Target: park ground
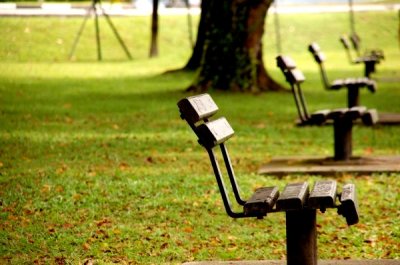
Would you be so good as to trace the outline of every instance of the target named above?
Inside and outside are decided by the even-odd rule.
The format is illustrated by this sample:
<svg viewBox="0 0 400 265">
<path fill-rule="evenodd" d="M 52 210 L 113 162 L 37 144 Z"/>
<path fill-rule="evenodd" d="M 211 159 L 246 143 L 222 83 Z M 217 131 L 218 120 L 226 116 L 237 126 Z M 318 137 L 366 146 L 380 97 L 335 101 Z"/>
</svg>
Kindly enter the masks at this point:
<svg viewBox="0 0 400 265">
<path fill-rule="evenodd" d="M 285 259 L 285 236 L 284 215 L 276 214 L 261 220 L 232 220 L 225 214 L 205 151 L 197 143 L 196 138 L 179 116 L 176 101 L 188 95 L 184 90 L 194 78 L 194 73 L 164 74 L 168 70 L 181 68 L 191 54 L 185 16 L 162 16 L 160 20 L 160 57 L 147 59 L 150 24 L 148 17 L 120 17 L 112 19 L 131 52 L 133 60 L 127 60 L 107 24 L 101 19 L 103 61 L 97 62 L 93 21 L 89 20 L 72 60 L 68 59 L 70 50 L 83 18 L 62 17 L 40 18 L 0 17 L 0 213 L 0 264 L 83 264 L 88 261 L 97 264 L 144 264 L 179 263 L 195 260 L 242 260 Z M 324 176 L 295 175 L 279 177 L 257 175 L 258 167 L 272 157 L 284 155 L 332 155 L 332 129 L 328 127 L 299 128 L 294 125 L 296 111 L 290 93 L 244 94 L 210 91 L 221 110 L 219 114 L 228 118 L 237 135 L 227 143 L 244 197 L 260 186 L 275 185 L 282 189 L 286 183 L 296 181 L 316 181 Z M 318 243 L 320 259 L 400 259 L 400 193 L 399 174 L 374 174 L 362 175 L 341 174 L 328 177 L 338 181 L 340 186 L 348 182 L 356 183 L 358 189 L 361 217 L 360 224 L 350 227 L 332 210 L 318 216 Z M 313 110 L 345 106 L 345 91 L 330 92 L 322 88 L 317 67 L 306 50 L 309 41 L 318 41 L 328 57 L 327 68 L 331 78 L 362 74 L 362 66 L 349 64 L 338 40 L 339 35 L 349 31 L 348 15 L 344 13 L 326 14 L 286 14 L 281 16 L 282 51 L 295 59 L 307 78 L 304 87 L 308 103 Z M 362 91 L 362 104 L 384 111 L 400 112 L 400 90 L 398 81 L 400 56 L 398 38 L 398 13 L 394 11 L 357 13 L 357 28 L 365 48 L 381 47 L 387 55 L 374 76 L 378 81 L 379 87 L 377 94 Z M 366 128 L 358 125 L 354 130 L 354 154 L 359 155 L 400 155 L 400 126 Z M 287 86 L 275 66 L 276 49 L 272 16 L 267 20 L 264 50 L 266 65 L 273 76 Z"/>
</svg>

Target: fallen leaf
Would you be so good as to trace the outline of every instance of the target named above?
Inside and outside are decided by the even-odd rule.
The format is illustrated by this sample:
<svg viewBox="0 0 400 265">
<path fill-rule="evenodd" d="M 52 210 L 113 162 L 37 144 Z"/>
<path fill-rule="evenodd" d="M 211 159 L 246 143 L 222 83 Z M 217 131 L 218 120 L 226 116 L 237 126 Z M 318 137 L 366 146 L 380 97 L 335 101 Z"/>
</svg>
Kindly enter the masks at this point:
<svg viewBox="0 0 400 265">
<path fill-rule="evenodd" d="M 149 163 L 154 163 L 154 161 L 152 157 L 150 156 L 146 158 L 146 161 Z"/>
<path fill-rule="evenodd" d="M 94 264 L 92 260 L 90 259 L 86 260 L 83 264 L 84 265 L 93 265 Z"/>
<path fill-rule="evenodd" d="M 55 257 L 55 264 L 59 265 L 63 265 L 66 264 L 66 258 L 64 257 Z"/>
<path fill-rule="evenodd" d="M 51 190 L 51 186 L 47 184 L 46 184 L 42 186 L 41 191 L 43 193 L 47 193 Z"/>
<path fill-rule="evenodd" d="M 130 165 L 124 162 L 121 162 L 119 165 L 119 169 L 122 171 L 124 171 L 128 169 L 129 169 L 130 166 L 128 166 Z"/>
<path fill-rule="evenodd" d="M 367 155 L 371 155 L 373 152 L 374 151 L 372 147 L 368 147 L 364 149 L 364 154 Z"/>
<path fill-rule="evenodd" d="M 65 190 L 64 189 L 61 185 L 57 185 L 55 189 L 57 191 L 55 192 L 61 193 Z"/>
<path fill-rule="evenodd" d="M 193 228 L 191 227 L 186 227 L 182 230 L 187 233 L 192 233 L 193 232 Z"/>
<path fill-rule="evenodd" d="M 88 243 L 84 243 L 82 246 L 84 250 L 89 250 L 91 248 L 89 244 Z"/>
<path fill-rule="evenodd" d="M 72 196 L 74 201 L 76 201 L 80 200 L 82 196 L 79 194 L 77 193 Z"/>
<path fill-rule="evenodd" d="M 122 233 L 121 230 L 118 229 L 114 229 L 113 232 L 115 235 L 120 235 Z"/>
<path fill-rule="evenodd" d="M 160 247 L 160 249 L 166 249 L 168 247 L 168 243 L 163 243 Z"/>
<path fill-rule="evenodd" d="M 69 223 L 65 223 L 64 225 L 63 223 L 63 228 L 66 229 L 72 228 L 73 226 L 73 225 Z"/>
<path fill-rule="evenodd" d="M 103 226 L 107 226 L 111 224 L 111 221 L 106 218 L 102 220 L 96 222 L 96 225 L 99 227 Z"/>
<path fill-rule="evenodd" d="M 231 241 L 236 241 L 237 239 L 237 237 L 230 235 L 228 235 L 228 239 Z"/>
</svg>

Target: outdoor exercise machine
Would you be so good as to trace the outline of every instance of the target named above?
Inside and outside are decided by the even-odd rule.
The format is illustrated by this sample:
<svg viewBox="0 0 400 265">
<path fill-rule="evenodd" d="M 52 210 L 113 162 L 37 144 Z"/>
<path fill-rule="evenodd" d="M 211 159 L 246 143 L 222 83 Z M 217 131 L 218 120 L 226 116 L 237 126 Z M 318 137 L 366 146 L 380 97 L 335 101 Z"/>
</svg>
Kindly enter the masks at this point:
<svg viewBox="0 0 400 265">
<path fill-rule="evenodd" d="M 79 30 L 75 39 L 69 55 L 70 61 L 74 55 L 81 36 L 85 27 L 86 23 L 90 16 L 94 16 L 95 27 L 97 54 L 97 58 L 100 62 L 102 59 L 102 52 L 101 47 L 100 30 L 99 21 L 98 16 L 99 18 L 99 11 L 104 16 L 112 31 L 125 53 L 127 57 L 128 57 L 131 61 L 132 57 L 128 49 L 113 23 L 112 23 L 111 19 L 102 6 L 101 0 L 92 0 L 91 4 L 87 11 L 87 13 Z"/>
<path fill-rule="evenodd" d="M 327 90 L 338 90 L 343 88 L 347 88 L 347 107 L 350 108 L 360 105 L 360 89 L 367 88 L 370 92 L 374 93 L 377 89 L 377 85 L 375 81 L 367 77 L 352 77 L 341 79 L 337 79 L 330 83 L 329 82 L 326 70 L 324 64 L 326 58 L 319 45 L 315 41 L 308 46 L 309 53 L 311 53 L 315 61 L 319 65 L 321 79 L 324 86 Z M 378 112 L 378 118 L 377 123 L 387 125 L 400 125 L 400 114 L 396 113 L 384 113 Z"/>
<path fill-rule="evenodd" d="M 301 88 L 301 85 L 305 80 L 303 73 L 297 68 L 295 62 L 289 56 L 279 56 L 275 59 L 277 60 L 277 65 L 285 76 L 286 80 L 290 85 L 300 120 L 300 125 L 321 125 L 329 122 L 333 122 L 334 134 L 334 154 L 333 159 L 339 161 L 350 160 L 352 157 L 352 131 L 354 123 L 358 120 L 360 120 L 366 125 L 374 125 L 378 119 L 376 109 L 368 109 L 362 106 L 355 106 L 348 108 L 340 108 L 332 110 L 327 109 L 314 112 L 309 115 L 305 98 Z"/>
<path fill-rule="evenodd" d="M 372 93 L 376 92 L 377 88 L 376 81 L 372 80 L 367 77 L 347 78 L 343 79 L 337 79 L 330 83 L 325 69 L 324 64 L 326 58 L 324 54 L 321 50 L 319 45 L 315 41 L 308 46 L 308 51 L 312 54 L 315 61 L 319 66 L 322 83 L 327 90 L 338 90 L 343 88 L 347 89 L 348 96 L 347 99 L 347 104 L 348 108 L 359 106 L 360 102 L 360 89 L 366 88 Z"/>
<path fill-rule="evenodd" d="M 345 35 L 340 36 L 340 42 L 341 42 L 346 52 L 349 62 L 353 64 L 364 64 L 364 76 L 370 78 L 372 73 L 376 72 L 376 64 L 379 64 L 384 58 L 384 54 L 382 50 L 366 50 L 361 56 L 360 47 L 360 39 L 356 33 L 355 33 L 350 36 L 350 38 L 352 45 L 350 43 L 349 38 Z M 352 46 L 355 53 L 354 58 L 351 51 L 351 46 Z"/>
<path fill-rule="evenodd" d="M 352 131 L 354 125 L 362 123 L 369 126 L 376 124 L 378 119 L 376 110 L 367 108 L 362 106 L 357 106 L 349 108 L 341 108 L 331 110 L 327 109 L 309 113 L 307 107 L 306 99 L 302 90 L 301 85 L 305 80 L 303 73 L 297 68 L 295 63 L 289 56 L 277 56 L 277 65 L 281 70 L 290 86 L 294 99 L 299 117 L 298 125 L 303 126 L 333 125 L 334 155 L 329 157 L 321 156 L 274 157 L 265 164 L 260 167 L 259 174 L 265 174 L 284 175 L 294 173 L 321 174 L 346 173 L 368 173 L 385 172 L 387 173 L 400 171 L 400 156 L 353 156 L 353 144 Z"/>
<path fill-rule="evenodd" d="M 359 36 L 356 32 L 355 25 L 355 20 L 353 4 L 353 0 L 348 0 L 349 12 L 350 35 L 349 38 L 343 34 L 340 38 L 340 41 L 345 49 L 348 58 L 351 64 L 357 64 L 364 63 L 364 77 L 370 77 L 372 73 L 376 72 L 376 64 L 380 63 L 380 61 L 384 59 L 384 54 L 382 50 L 378 49 L 368 50 L 361 54 L 361 40 Z M 355 54 L 354 58 L 351 54 L 351 45 L 353 49 Z"/>
<path fill-rule="evenodd" d="M 333 180 L 317 181 L 311 191 L 307 182 L 293 183 L 287 184 L 280 195 L 278 187 L 264 187 L 257 189 L 251 197 L 247 200 L 242 199 L 225 142 L 234 135 L 233 129 L 224 117 L 212 120 L 210 119 L 219 109 L 209 94 L 202 94 L 197 96 L 187 97 L 178 102 L 181 118 L 187 122 L 197 136 L 199 144 L 205 148 L 209 156 L 226 212 L 231 218 L 245 218 L 254 217 L 261 219 L 269 214 L 277 212 L 286 212 L 286 239 L 287 265 L 317 265 L 317 249 L 316 214 L 318 209 L 323 213 L 329 208 L 336 208 L 339 214 L 344 216 L 348 225 L 358 224 L 359 216 L 355 185 L 350 183 L 343 186 L 341 194 L 337 192 L 337 183 Z M 220 148 L 229 179 L 230 184 L 236 201 L 243 210 L 239 212 L 233 210 L 219 165 L 214 152 L 215 147 Z"/>
</svg>

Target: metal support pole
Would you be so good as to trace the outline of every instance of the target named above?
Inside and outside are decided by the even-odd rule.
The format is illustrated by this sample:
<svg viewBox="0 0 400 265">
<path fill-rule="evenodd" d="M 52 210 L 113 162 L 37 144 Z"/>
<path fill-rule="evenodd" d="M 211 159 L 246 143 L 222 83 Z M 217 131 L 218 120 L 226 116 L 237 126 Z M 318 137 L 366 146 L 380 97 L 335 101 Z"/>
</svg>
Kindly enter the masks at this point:
<svg viewBox="0 0 400 265">
<path fill-rule="evenodd" d="M 348 90 L 348 108 L 353 108 L 351 107 L 359 106 L 360 104 L 360 99 L 359 92 L 360 88 L 358 87 L 349 87 Z"/>
<path fill-rule="evenodd" d="M 316 209 L 302 209 L 304 210 L 286 211 L 286 226 L 287 248 L 287 265 L 317 265 L 317 250 L 316 227 Z"/>
<path fill-rule="evenodd" d="M 299 86 L 295 86 L 295 84 L 291 84 L 291 87 L 292 93 L 294 97 L 295 102 L 299 117 L 302 123 L 307 122 L 309 118 L 306 107 L 305 109 L 304 107 L 306 105 L 303 105 L 302 106 L 300 97 L 299 92 L 301 92 L 301 89 L 299 89 Z"/>
<path fill-rule="evenodd" d="M 371 73 L 375 72 L 375 66 L 376 62 L 372 60 L 370 61 L 365 62 L 365 67 L 364 76 L 370 78 Z"/>
<path fill-rule="evenodd" d="M 355 26 L 354 12 L 353 5 L 353 0 L 349 0 L 348 5 L 349 3 L 349 7 L 350 23 L 351 33 L 354 34 L 356 33 Z"/>
<path fill-rule="evenodd" d="M 323 62 L 320 62 L 319 64 L 320 72 L 322 77 L 322 81 L 324 86 L 326 89 L 330 89 L 330 85 L 327 74 L 323 65 Z"/>
<path fill-rule="evenodd" d="M 98 15 L 96 7 L 96 5 L 98 1 L 95 0 L 93 3 L 93 7 L 95 18 L 95 28 L 96 38 L 97 50 L 98 60 L 101 61 L 102 59 L 101 45 L 100 36 L 100 30 L 99 26 Z"/>
<path fill-rule="evenodd" d="M 100 33 L 99 16 L 98 12 L 101 11 L 115 36 L 129 59 L 133 59 L 127 47 L 123 41 L 116 28 L 112 22 L 110 17 L 105 11 L 101 5 L 101 0 L 92 0 L 91 6 L 90 6 L 83 22 L 74 41 L 71 51 L 69 55 L 69 59 L 72 59 L 76 49 L 78 43 L 87 21 L 93 12 L 94 13 L 95 25 L 95 31 L 97 50 L 97 57 L 100 62 L 102 59 L 101 42 Z"/>
<path fill-rule="evenodd" d="M 88 10 L 83 22 L 81 25 L 81 26 L 74 41 L 72 48 L 69 55 L 69 60 L 73 60 L 72 59 L 75 53 L 76 48 L 85 27 L 86 23 L 88 19 L 91 16 L 92 8 L 91 6 Z"/>
<path fill-rule="evenodd" d="M 128 49 L 118 32 L 116 28 L 112 22 L 109 16 L 102 7 L 100 7 L 104 16 L 116 38 L 124 51 L 127 57 L 128 57 L 131 61 L 132 57 Z"/>
<path fill-rule="evenodd" d="M 349 117 L 342 116 L 334 120 L 334 159 L 340 161 L 349 160 L 352 155 L 352 132 L 353 122 Z"/>
<path fill-rule="evenodd" d="M 280 54 L 281 54 L 282 50 L 281 39 L 280 26 L 278 10 L 278 5 L 277 1 L 279 0 L 274 0 L 274 17 L 275 33 L 277 49 L 277 53 Z"/>
<path fill-rule="evenodd" d="M 187 9 L 187 19 L 188 27 L 189 41 L 191 45 L 192 50 L 193 49 L 195 44 L 194 43 L 193 35 L 192 30 L 192 18 L 190 9 L 190 5 L 189 0 L 185 0 L 185 4 Z"/>
<path fill-rule="evenodd" d="M 398 38 L 399 50 L 400 48 L 400 10 L 399 8 L 398 17 L 399 22 L 398 33 Z"/>
<path fill-rule="evenodd" d="M 208 152 L 209 156 L 213 169 L 217 182 L 223 202 L 226 211 L 229 216 L 233 218 L 240 218 L 247 217 L 242 213 L 238 213 L 233 211 L 231 207 L 231 205 L 225 186 L 221 173 L 217 160 L 212 149 L 210 148 L 206 148 L 207 152 Z"/>
<path fill-rule="evenodd" d="M 238 204 L 243 206 L 244 204 L 245 206 L 246 201 L 241 198 L 239 190 L 239 187 L 237 183 L 233 168 L 229 156 L 226 146 L 225 146 L 223 142 L 220 146 L 221 152 L 223 156 L 224 162 L 226 166 L 227 172 L 228 173 L 232 188 L 235 198 Z"/>
</svg>

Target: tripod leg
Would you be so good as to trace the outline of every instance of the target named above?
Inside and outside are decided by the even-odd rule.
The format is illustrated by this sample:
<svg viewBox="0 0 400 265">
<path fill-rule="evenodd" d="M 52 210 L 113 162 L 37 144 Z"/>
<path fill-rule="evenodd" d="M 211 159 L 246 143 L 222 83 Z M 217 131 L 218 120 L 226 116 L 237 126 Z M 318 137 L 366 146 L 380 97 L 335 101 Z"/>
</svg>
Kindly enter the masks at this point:
<svg viewBox="0 0 400 265">
<path fill-rule="evenodd" d="M 99 24 L 98 20 L 98 16 L 96 8 L 96 3 L 94 3 L 93 6 L 94 11 L 95 15 L 95 26 L 96 36 L 97 50 L 98 60 L 101 61 L 102 59 L 101 49 L 100 34 Z"/>
<path fill-rule="evenodd" d="M 130 59 L 131 61 L 132 57 L 128 49 L 123 41 L 121 37 L 118 33 L 117 30 L 112 22 L 110 18 L 103 8 L 101 7 L 100 7 L 104 16 L 105 16 L 106 20 L 108 23 L 118 41 L 129 59 Z"/>
<path fill-rule="evenodd" d="M 82 34 L 85 26 L 88 19 L 91 14 L 92 10 L 92 7 L 88 9 L 88 11 L 80 28 L 75 39 L 69 55 L 69 60 L 71 60 L 74 54 L 79 41 Z"/>
<path fill-rule="evenodd" d="M 192 31 L 192 17 L 190 11 L 190 5 L 189 0 L 185 0 L 185 4 L 187 9 L 187 19 L 188 27 L 189 39 L 192 49 L 194 48 L 194 43 Z"/>
<path fill-rule="evenodd" d="M 278 11 L 278 4 L 276 0 L 274 2 L 274 21 L 275 33 L 276 41 L 277 53 L 280 54 L 281 54 L 282 50 L 281 40 L 280 23 Z"/>
</svg>

